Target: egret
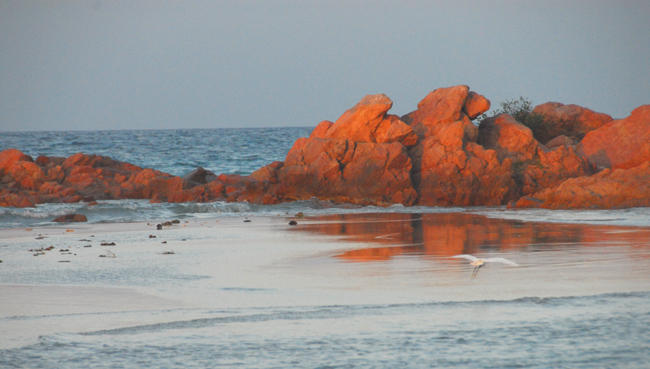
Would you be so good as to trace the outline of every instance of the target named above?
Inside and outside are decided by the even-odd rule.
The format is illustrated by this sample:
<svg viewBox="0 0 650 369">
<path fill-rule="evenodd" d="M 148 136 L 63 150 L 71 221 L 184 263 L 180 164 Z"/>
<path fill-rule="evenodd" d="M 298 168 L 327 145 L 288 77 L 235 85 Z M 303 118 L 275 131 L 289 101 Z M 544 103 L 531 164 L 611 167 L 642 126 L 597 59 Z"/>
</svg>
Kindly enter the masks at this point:
<svg viewBox="0 0 650 369">
<path fill-rule="evenodd" d="M 474 266 L 472 274 L 472 279 L 476 276 L 479 270 L 485 263 L 492 262 L 501 263 L 513 266 L 519 266 L 518 264 L 508 259 L 499 257 L 487 258 L 484 259 L 475 257 L 475 256 L 467 254 L 462 254 L 458 255 L 452 256 L 452 258 L 461 258 L 470 261 L 470 265 Z"/>
</svg>

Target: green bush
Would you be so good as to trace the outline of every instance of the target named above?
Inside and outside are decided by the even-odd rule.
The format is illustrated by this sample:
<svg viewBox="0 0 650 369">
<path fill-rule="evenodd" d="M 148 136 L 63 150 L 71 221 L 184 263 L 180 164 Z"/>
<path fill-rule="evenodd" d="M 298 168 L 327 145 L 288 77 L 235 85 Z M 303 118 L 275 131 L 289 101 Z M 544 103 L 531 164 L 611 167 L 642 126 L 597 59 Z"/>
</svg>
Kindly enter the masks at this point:
<svg viewBox="0 0 650 369">
<path fill-rule="evenodd" d="M 500 107 L 494 111 L 490 118 L 504 113 L 509 115 L 519 122 L 532 130 L 534 137 L 545 137 L 548 133 L 544 116 L 533 112 L 533 104 L 528 98 L 520 96 L 518 99 L 514 99 L 506 100 L 500 103 Z M 488 116 L 483 116 L 481 121 L 488 118 Z"/>
</svg>

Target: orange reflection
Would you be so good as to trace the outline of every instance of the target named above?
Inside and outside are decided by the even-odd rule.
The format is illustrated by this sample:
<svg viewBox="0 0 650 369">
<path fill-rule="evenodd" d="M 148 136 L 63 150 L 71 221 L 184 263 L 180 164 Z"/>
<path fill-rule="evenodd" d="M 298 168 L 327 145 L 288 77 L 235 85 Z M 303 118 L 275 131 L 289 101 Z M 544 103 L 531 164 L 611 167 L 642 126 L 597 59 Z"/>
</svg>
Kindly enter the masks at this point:
<svg viewBox="0 0 650 369">
<path fill-rule="evenodd" d="M 303 223 L 299 230 L 321 234 L 340 236 L 348 240 L 367 243 L 370 247 L 343 252 L 335 257 L 350 261 L 377 261 L 388 260 L 397 255 L 410 254 L 441 256 L 449 256 L 466 253 L 472 254 L 492 250 L 526 249 L 532 251 L 558 247 L 607 246 L 625 245 L 635 247 L 650 247 L 650 228 L 644 227 L 603 226 L 593 225 L 526 222 L 514 220 L 497 219 L 469 213 L 435 213 L 423 214 L 379 213 L 377 214 L 342 214 L 310 218 L 311 223 Z"/>
</svg>

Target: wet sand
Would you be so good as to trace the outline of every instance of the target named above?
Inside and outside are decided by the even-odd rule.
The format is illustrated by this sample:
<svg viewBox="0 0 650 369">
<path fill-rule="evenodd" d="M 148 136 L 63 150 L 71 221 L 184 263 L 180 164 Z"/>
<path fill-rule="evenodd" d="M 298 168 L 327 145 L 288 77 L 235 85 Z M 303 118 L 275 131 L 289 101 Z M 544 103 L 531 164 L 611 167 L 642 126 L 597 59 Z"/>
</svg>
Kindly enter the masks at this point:
<svg viewBox="0 0 650 369">
<path fill-rule="evenodd" d="M 213 314 L 235 308 L 249 310 L 264 307 L 422 303 L 445 301 L 509 300 L 524 297 L 578 296 L 650 290 L 650 227 L 632 227 L 539 223 L 495 219 L 468 213 L 424 214 L 404 214 L 384 213 L 335 215 L 298 219 L 298 226 L 289 226 L 285 217 L 254 217 L 246 224 L 239 218 L 192 220 L 157 231 L 153 223 L 73 225 L 27 229 L 0 230 L 0 324 L 3 328 L 0 348 L 16 347 L 35 342 L 43 335 L 77 333 L 178 320 L 200 319 L 208 309 Z M 449 258 L 462 252 L 484 257 L 505 257 L 519 263 L 519 267 L 496 264 L 482 268 L 475 279 L 471 277 L 472 268 L 466 261 Z M 115 246 L 100 246 L 114 241 Z M 52 246 L 50 251 L 37 251 Z"/>
</svg>

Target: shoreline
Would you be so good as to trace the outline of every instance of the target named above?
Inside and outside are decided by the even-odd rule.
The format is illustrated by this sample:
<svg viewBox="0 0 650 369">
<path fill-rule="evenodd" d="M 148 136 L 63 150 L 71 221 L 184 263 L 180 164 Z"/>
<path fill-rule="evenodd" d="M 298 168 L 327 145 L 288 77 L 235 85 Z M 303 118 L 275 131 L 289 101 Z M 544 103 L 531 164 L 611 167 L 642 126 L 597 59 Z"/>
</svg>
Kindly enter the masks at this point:
<svg viewBox="0 0 650 369">
<path fill-rule="evenodd" d="M 0 294 L 11 297 L 0 304 L 0 322 L 7 330 L 0 348 L 20 347 L 37 342 L 43 337 L 69 332 L 73 334 L 196 319 L 221 314 L 337 306 L 374 306 L 455 302 L 506 301 L 529 298 L 544 298 L 649 292 L 650 282 L 650 227 L 636 227 L 526 222 L 490 218 L 472 213 L 431 213 L 422 215 L 403 213 L 347 213 L 298 219 L 298 226 L 290 226 L 286 216 L 251 216 L 246 224 L 241 218 L 195 219 L 158 231 L 153 222 L 78 224 L 22 229 L 0 230 Z M 516 261 L 520 267 L 491 265 L 481 270 L 476 280 L 471 278 L 471 265 L 449 257 L 459 253 L 504 257 Z M 27 250 L 50 245 L 55 248 L 35 257 Z M 115 254 L 115 258 L 97 257 L 108 250 Z M 115 242 L 116 246 L 98 246 L 102 242 Z M 74 253 L 63 256 L 62 248 Z M 38 233 L 47 238 L 37 240 Z"/>
</svg>

